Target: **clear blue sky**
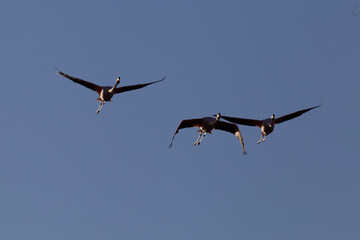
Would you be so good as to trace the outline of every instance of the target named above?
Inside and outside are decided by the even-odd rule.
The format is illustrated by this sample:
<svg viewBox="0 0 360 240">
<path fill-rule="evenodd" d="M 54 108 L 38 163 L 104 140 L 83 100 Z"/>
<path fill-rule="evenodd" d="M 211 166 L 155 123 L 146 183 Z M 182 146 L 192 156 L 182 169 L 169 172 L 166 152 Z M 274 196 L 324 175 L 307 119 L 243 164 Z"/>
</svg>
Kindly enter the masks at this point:
<svg viewBox="0 0 360 240">
<path fill-rule="evenodd" d="M 49 240 L 80 239 L 174 240 L 181 239 L 248 239 L 252 240 L 273 239 L 281 240 L 296 239 L 360 239 L 360 160 L 359 156 L 360 116 L 360 1 L 264 1 L 76 1 L 5 1 L 0 2 L 0 78 L 2 83 L 0 129 L 0 239 L 12 240 L 25 239 Z M 321 107 L 291 121 L 278 125 L 265 143 L 257 144 L 260 134 L 259 128 L 240 126 L 248 155 L 243 157 L 240 142 L 232 134 L 216 131 L 207 136 L 199 147 L 192 146 L 198 135 L 195 129 L 184 129 L 176 136 L 172 150 L 167 148 L 181 119 L 198 118 L 219 112 L 225 115 L 250 118 L 267 118 L 273 113 L 279 116 L 322 103 Z M 113 85 L 117 76 L 121 76 L 121 86 L 154 81 L 166 76 L 166 81 L 135 91 L 115 96 L 112 103 L 106 104 L 100 114 L 94 114 L 98 106 L 97 94 L 54 73 L 56 67 L 67 73 L 101 85 Z"/>
</svg>

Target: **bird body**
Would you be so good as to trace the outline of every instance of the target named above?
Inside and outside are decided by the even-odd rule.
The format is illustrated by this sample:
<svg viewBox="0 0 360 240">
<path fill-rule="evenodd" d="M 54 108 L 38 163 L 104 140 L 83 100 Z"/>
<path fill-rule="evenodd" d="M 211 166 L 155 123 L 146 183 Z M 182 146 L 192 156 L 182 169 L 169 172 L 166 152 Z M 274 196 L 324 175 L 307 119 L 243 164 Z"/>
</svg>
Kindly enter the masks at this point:
<svg viewBox="0 0 360 240">
<path fill-rule="evenodd" d="M 232 117 L 224 116 L 221 115 L 221 119 L 222 118 L 233 123 L 250 126 L 256 126 L 260 128 L 261 130 L 261 137 L 258 143 L 260 143 L 265 140 L 268 135 L 274 131 L 275 125 L 292 119 L 297 117 L 303 114 L 304 113 L 309 111 L 320 106 L 320 105 L 317 106 L 297 111 L 283 116 L 276 119 L 274 114 L 272 114 L 271 118 L 269 118 L 261 120 L 249 119 Z"/>
<path fill-rule="evenodd" d="M 214 128 L 215 130 L 217 120 L 215 118 L 211 117 L 203 117 L 201 121 L 201 125 L 199 126 L 200 130 L 198 131 L 209 133 L 211 134 L 211 132 Z"/>
<path fill-rule="evenodd" d="M 270 134 L 274 130 L 275 126 L 275 116 L 273 115 L 272 114 L 271 118 L 269 118 L 262 120 L 261 130 L 262 134 L 266 136 Z"/>
<path fill-rule="evenodd" d="M 220 114 L 218 114 L 216 118 L 211 117 L 207 117 L 196 119 L 192 119 L 182 120 L 178 127 L 177 128 L 174 134 L 170 145 L 169 148 L 173 147 L 172 146 L 175 135 L 179 132 L 180 129 L 192 127 L 197 127 L 199 128 L 198 132 L 200 132 L 200 133 L 197 139 L 194 144 L 195 145 L 200 145 L 206 134 L 211 132 L 213 129 L 217 129 L 229 132 L 235 134 L 235 136 L 239 139 L 243 149 L 243 154 L 247 154 L 245 150 L 244 143 L 241 133 L 237 126 L 234 124 L 229 123 L 218 120 L 220 119 Z"/>
<path fill-rule="evenodd" d="M 166 78 L 164 77 L 160 80 L 152 82 L 141 84 L 125 86 L 121 87 L 116 87 L 119 85 L 120 81 L 120 77 L 117 78 L 116 81 L 115 85 L 113 87 L 109 86 L 99 86 L 95 84 L 66 74 L 58 70 L 57 69 L 57 74 L 61 75 L 73 81 L 74 82 L 79 84 L 92 90 L 97 92 L 99 94 L 99 98 L 96 100 L 100 101 L 100 103 L 98 108 L 95 114 L 99 113 L 103 106 L 106 102 L 111 102 L 112 97 L 116 94 L 128 91 L 130 91 L 145 87 L 146 86 L 162 81 Z"/>
<path fill-rule="evenodd" d="M 118 77 L 116 81 L 116 83 L 114 87 L 106 86 L 102 87 L 102 89 L 97 100 L 101 101 L 110 102 L 115 93 L 115 90 L 117 86 L 120 82 L 120 78 Z"/>
<path fill-rule="evenodd" d="M 114 94 L 113 91 L 109 91 L 113 88 L 106 86 L 108 87 L 103 87 L 102 91 L 100 92 L 99 97 L 97 100 L 100 101 L 106 101 L 111 102 L 111 98 L 112 98 Z"/>
</svg>

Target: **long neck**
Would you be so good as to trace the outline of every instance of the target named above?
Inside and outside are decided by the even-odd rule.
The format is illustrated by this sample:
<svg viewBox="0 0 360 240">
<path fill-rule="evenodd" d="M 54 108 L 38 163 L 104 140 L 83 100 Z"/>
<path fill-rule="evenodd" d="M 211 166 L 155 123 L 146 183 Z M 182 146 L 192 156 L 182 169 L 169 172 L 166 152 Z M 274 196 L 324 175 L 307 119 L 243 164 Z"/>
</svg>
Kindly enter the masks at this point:
<svg viewBox="0 0 360 240">
<path fill-rule="evenodd" d="M 116 81 L 115 85 L 114 85 L 113 89 L 115 89 L 120 82 L 121 81 Z"/>
<path fill-rule="evenodd" d="M 220 114 L 221 113 L 217 114 L 216 119 L 216 121 L 219 121 L 221 117 Z"/>
<path fill-rule="evenodd" d="M 272 117 L 271 120 L 271 126 L 274 127 L 275 121 L 275 117 Z"/>
<path fill-rule="evenodd" d="M 120 81 L 116 81 L 116 82 L 113 88 L 109 90 L 111 91 L 109 92 L 113 92 L 116 88 L 117 86 L 120 82 Z"/>
</svg>

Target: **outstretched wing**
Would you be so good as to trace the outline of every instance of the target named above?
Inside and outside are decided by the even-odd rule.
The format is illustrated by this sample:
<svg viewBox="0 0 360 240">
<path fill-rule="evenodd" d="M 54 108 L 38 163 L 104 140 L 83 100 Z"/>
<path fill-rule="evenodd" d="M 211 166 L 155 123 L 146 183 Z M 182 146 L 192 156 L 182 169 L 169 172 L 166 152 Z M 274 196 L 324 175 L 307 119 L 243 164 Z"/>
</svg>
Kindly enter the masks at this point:
<svg viewBox="0 0 360 240">
<path fill-rule="evenodd" d="M 115 94 L 124 92 L 129 91 L 130 91 L 142 88 L 149 85 L 162 81 L 166 78 L 164 77 L 160 80 L 156 81 L 143 84 L 132 85 L 121 87 L 116 88 L 115 90 Z"/>
<path fill-rule="evenodd" d="M 73 81 L 74 82 L 84 86 L 90 89 L 99 93 L 100 94 L 102 87 L 99 86 L 90 82 L 74 77 L 73 77 L 62 72 L 58 70 L 57 69 L 57 74 L 61 75 Z"/>
<path fill-rule="evenodd" d="M 245 150 L 243 138 L 241 133 L 237 126 L 237 125 L 221 121 L 217 121 L 215 124 L 215 129 L 217 129 L 229 132 L 235 134 L 235 136 L 239 139 L 243 149 L 243 154 L 245 155 L 247 154 Z"/>
<path fill-rule="evenodd" d="M 177 128 L 174 134 L 170 145 L 169 146 L 170 149 L 172 146 L 175 135 L 179 132 L 180 129 L 192 127 L 200 127 L 202 122 L 202 119 L 189 119 L 187 120 L 182 120 L 178 127 Z"/>
<path fill-rule="evenodd" d="M 231 117 L 221 115 L 221 119 L 222 118 L 233 123 L 244 125 L 250 126 L 254 126 L 261 127 L 262 125 L 262 121 L 258 120 L 250 119 L 241 118 Z"/>
<path fill-rule="evenodd" d="M 275 123 L 278 124 L 283 122 L 286 121 L 290 120 L 299 116 L 306 112 L 311 110 L 320 106 L 320 105 L 313 107 L 302 110 L 295 112 L 283 116 L 275 119 Z"/>
</svg>

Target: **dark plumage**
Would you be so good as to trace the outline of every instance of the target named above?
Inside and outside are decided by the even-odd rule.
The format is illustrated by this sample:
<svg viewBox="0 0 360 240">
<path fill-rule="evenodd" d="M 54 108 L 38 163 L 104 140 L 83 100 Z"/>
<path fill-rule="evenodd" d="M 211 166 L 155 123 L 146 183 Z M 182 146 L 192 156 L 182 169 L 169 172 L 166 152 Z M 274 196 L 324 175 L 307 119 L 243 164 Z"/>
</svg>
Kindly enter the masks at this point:
<svg viewBox="0 0 360 240">
<path fill-rule="evenodd" d="M 120 77 L 117 78 L 116 81 L 115 85 L 113 87 L 109 86 L 99 86 L 95 84 L 66 74 L 58 70 L 57 69 L 57 74 L 61 75 L 85 87 L 97 92 L 99 94 L 99 98 L 97 100 L 101 101 L 100 102 L 99 106 L 96 112 L 97 113 L 99 113 L 103 106 L 106 102 L 111 102 L 111 100 L 114 94 L 122 93 L 123 92 L 130 91 L 142 88 L 149 85 L 162 81 L 166 78 L 164 77 L 160 80 L 142 84 L 131 85 L 127 86 L 119 87 L 117 89 L 117 86 L 120 82 Z"/>
<path fill-rule="evenodd" d="M 180 129 L 192 127 L 199 127 L 198 133 L 199 132 L 200 132 L 199 136 L 195 142 L 194 145 L 200 145 L 200 144 L 207 133 L 211 133 L 212 129 L 217 129 L 235 134 L 236 137 L 240 140 L 243 150 L 243 154 L 247 154 L 245 150 L 244 143 L 241 133 L 237 126 L 234 124 L 229 123 L 218 120 L 220 119 L 220 113 L 219 113 L 216 118 L 210 117 L 206 117 L 198 119 L 192 119 L 182 120 L 178 127 L 177 128 L 174 134 L 170 145 L 169 148 L 171 148 L 176 134 L 178 133 Z M 200 139 L 201 135 L 203 137 Z"/>
<path fill-rule="evenodd" d="M 262 142 L 260 141 L 265 141 L 267 135 L 269 135 L 274 129 L 275 125 L 292 119 L 297 117 L 311 110 L 320 106 L 320 105 L 317 106 L 297 111 L 283 116 L 276 119 L 274 114 L 269 118 L 261 120 L 250 119 L 240 118 L 235 117 L 223 116 L 221 114 L 221 118 L 222 118 L 233 123 L 250 126 L 256 126 L 261 128 L 261 137 L 258 143 Z"/>
</svg>

